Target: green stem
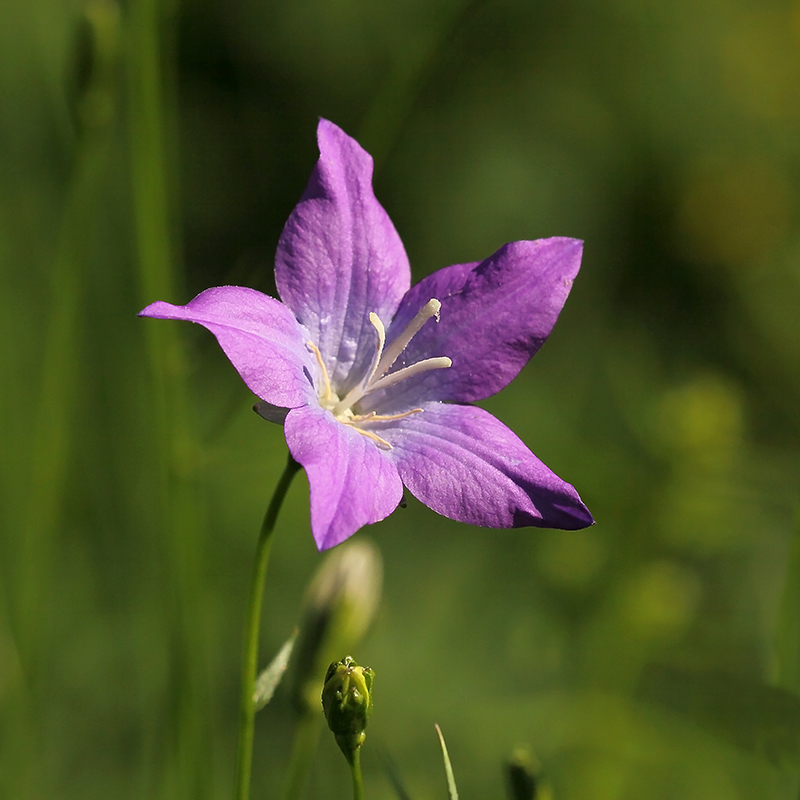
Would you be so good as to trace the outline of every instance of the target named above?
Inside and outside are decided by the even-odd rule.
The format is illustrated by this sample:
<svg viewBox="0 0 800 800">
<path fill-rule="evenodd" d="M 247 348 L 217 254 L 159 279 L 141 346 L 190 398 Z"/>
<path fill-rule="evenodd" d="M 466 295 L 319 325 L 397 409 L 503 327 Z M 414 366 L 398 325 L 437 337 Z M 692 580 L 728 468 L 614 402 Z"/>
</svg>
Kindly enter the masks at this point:
<svg viewBox="0 0 800 800">
<path fill-rule="evenodd" d="M 363 800 L 363 788 L 360 758 L 361 747 L 358 747 L 353 754 L 352 759 L 348 759 L 351 766 L 351 769 L 353 781 L 353 796 L 354 800 Z"/>
<path fill-rule="evenodd" d="M 257 671 L 259 629 L 265 578 L 271 549 L 272 537 L 278 514 L 293 478 L 300 466 L 290 455 L 286 466 L 273 495 L 262 524 L 256 550 L 249 594 L 244 640 L 242 666 L 239 738 L 236 779 L 235 800 L 248 800 L 251 775 L 255 711 L 253 695 Z"/>
<path fill-rule="evenodd" d="M 297 722 L 288 772 L 283 796 L 284 800 L 300 800 L 306 780 L 310 764 L 316 748 L 323 721 L 322 715 L 303 711 Z"/>
</svg>

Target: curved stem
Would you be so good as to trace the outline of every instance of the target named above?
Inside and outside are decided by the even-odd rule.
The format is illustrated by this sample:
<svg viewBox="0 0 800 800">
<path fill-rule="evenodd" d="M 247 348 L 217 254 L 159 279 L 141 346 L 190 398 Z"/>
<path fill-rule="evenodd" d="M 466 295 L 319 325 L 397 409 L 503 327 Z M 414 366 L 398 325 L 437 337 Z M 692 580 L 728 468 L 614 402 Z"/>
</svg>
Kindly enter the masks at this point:
<svg viewBox="0 0 800 800">
<path fill-rule="evenodd" d="M 350 762 L 353 781 L 353 796 L 354 800 L 363 800 L 363 788 L 360 758 L 361 747 L 357 747 L 353 753 L 352 760 L 348 759 Z"/>
<path fill-rule="evenodd" d="M 251 774 L 255 710 L 253 695 L 257 670 L 258 644 L 262 602 L 265 578 L 271 549 L 272 535 L 279 512 L 293 477 L 301 467 L 290 455 L 286 466 L 272 497 L 262 524 L 256 550 L 249 594 L 243 647 L 239 736 L 234 800 L 248 800 Z"/>
</svg>

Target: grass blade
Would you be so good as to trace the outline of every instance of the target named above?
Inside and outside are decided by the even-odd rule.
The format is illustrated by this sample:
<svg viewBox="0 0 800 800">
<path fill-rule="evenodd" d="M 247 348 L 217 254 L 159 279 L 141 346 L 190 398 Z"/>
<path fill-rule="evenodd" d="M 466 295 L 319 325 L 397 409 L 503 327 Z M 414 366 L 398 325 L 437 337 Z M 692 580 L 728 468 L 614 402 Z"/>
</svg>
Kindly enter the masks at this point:
<svg viewBox="0 0 800 800">
<path fill-rule="evenodd" d="M 442 751 L 444 764 L 447 780 L 450 800 L 458 800 L 458 792 L 456 786 L 453 772 L 446 745 L 441 729 L 437 724 L 435 727 L 440 743 Z"/>
</svg>

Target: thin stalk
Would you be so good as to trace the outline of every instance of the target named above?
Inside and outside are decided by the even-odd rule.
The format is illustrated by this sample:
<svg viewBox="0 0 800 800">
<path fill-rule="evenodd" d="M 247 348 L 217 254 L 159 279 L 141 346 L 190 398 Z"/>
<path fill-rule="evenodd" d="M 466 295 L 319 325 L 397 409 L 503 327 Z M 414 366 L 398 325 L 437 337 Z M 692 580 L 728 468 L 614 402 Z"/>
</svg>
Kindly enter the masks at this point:
<svg viewBox="0 0 800 800">
<path fill-rule="evenodd" d="M 300 715 L 296 727 L 286 782 L 283 796 L 284 800 L 300 800 L 306 781 L 310 764 L 316 748 L 323 721 L 322 715 L 305 711 Z"/>
<path fill-rule="evenodd" d="M 259 632 L 265 579 L 272 543 L 272 535 L 279 512 L 293 478 L 301 466 L 290 455 L 286 466 L 272 497 L 262 524 L 256 550 L 250 587 L 244 636 L 241 685 L 240 719 L 235 792 L 234 800 L 248 800 L 251 776 L 255 712 L 254 692 L 257 669 Z"/>
<path fill-rule="evenodd" d="M 361 748 L 358 746 L 353 754 L 352 759 L 348 759 L 351 766 L 351 770 L 353 782 L 353 796 L 354 800 L 363 800 L 363 786 L 360 759 Z"/>
</svg>

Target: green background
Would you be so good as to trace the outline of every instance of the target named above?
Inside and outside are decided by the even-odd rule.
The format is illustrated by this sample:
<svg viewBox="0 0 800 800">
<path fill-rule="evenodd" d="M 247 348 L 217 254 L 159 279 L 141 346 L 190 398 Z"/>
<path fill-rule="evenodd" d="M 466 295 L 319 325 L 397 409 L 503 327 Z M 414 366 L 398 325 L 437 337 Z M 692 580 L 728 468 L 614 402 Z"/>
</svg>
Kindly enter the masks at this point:
<svg viewBox="0 0 800 800">
<path fill-rule="evenodd" d="M 800 789 L 800 547 L 797 518 L 800 441 L 800 4 L 767 0 L 541 0 L 330 0 L 191 2 L 157 9 L 145 0 L 126 4 L 3 0 L 0 17 L 0 796 L 11 798 L 222 798 L 231 796 L 241 633 L 250 564 L 260 519 L 286 458 L 282 432 L 251 413 L 252 398 L 209 334 L 198 327 L 136 319 L 136 311 L 157 298 L 182 304 L 207 286 L 233 283 L 274 292 L 272 265 L 277 238 L 314 165 L 317 116 L 334 120 L 376 156 L 375 190 L 404 238 L 416 279 L 444 265 L 484 258 L 508 240 L 564 235 L 586 240 L 582 270 L 550 341 L 508 389 L 484 403 L 580 492 L 598 522 L 588 532 L 482 530 L 442 519 L 415 501 L 367 531 L 385 555 L 385 593 L 373 631 L 352 656 L 375 669 L 375 710 L 363 756 L 367 797 L 395 797 L 377 754 L 388 752 L 414 800 L 447 796 L 433 723 L 443 727 L 462 798 L 503 798 L 501 762 L 521 742 L 535 750 L 558 800 L 797 799 Z M 262 661 L 279 648 L 297 622 L 304 587 L 320 561 L 308 528 L 307 483 L 298 477 L 282 514 L 266 590 Z M 279 797 L 295 720 L 285 690 L 258 717 L 253 798 Z M 307 796 L 348 797 L 348 771 L 332 740 L 324 737 Z"/>
</svg>

